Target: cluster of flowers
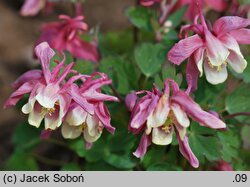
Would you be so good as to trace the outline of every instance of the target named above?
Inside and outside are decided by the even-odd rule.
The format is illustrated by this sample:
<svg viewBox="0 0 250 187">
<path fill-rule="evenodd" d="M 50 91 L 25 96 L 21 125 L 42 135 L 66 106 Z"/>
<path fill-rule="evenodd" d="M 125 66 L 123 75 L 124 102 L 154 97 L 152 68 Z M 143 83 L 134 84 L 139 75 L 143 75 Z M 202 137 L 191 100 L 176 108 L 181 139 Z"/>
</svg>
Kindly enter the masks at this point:
<svg viewBox="0 0 250 187">
<path fill-rule="evenodd" d="M 188 58 L 186 73 L 188 85 L 187 91 L 181 91 L 177 83 L 170 79 L 166 79 L 162 91 L 155 87 L 151 91 L 138 91 L 127 95 L 125 101 L 128 108 L 132 113 L 129 125 L 129 131 L 135 134 L 142 134 L 140 144 L 134 153 L 135 157 L 142 157 L 146 152 L 151 142 L 158 145 L 167 145 L 171 144 L 174 132 L 179 143 L 179 149 L 181 153 L 190 163 L 194 167 L 199 167 L 199 162 L 189 146 L 187 129 L 190 125 L 190 118 L 203 126 L 215 129 L 226 129 L 226 124 L 215 115 L 205 111 L 189 96 L 190 92 L 196 90 L 198 78 L 203 75 L 203 65 L 207 81 L 212 84 L 218 84 L 224 82 L 227 78 L 227 65 L 229 64 L 237 73 L 241 73 L 246 68 L 247 63 L 242 54 L 238 44 L 250 44 L 250 30 L 245 28 L 250 25 L 250 19 L 233 16 L 222 17 L 214 23 L 213 27 L 206 23 L 200 9 L 195 8 L 197 1 L 201 8 L 206 5 L 220 11 L 226 10 L 227 4 L 222 0 L 200 0 L 196 1 L 188 0 L 171 1 L 163 0 L 141 0 L 142 6 L 151 6 L 156 3 L 160 3 L 167 11 L 162 14 L 170 13 L 183 5 L 190 4 L 187 15 L 190 20 L 194 20 L 192 24 L 186 25 L 181 28 L 181 36 L 184 32 L 184 38 L 174 45 L 167 55 L 168 60 L 174 64 L 179 65 Z M 23 106 L 22 111 L 30 116 L 28 120 L 31 125 L 39 127 L 44 118 L 45 130 L 54 130 L 61 126 L 62 134 L 65 138 L 75 138 L 83 134 L 85 140 L 88 147 L 101 136 L 104 127 L 112 134 L 115 130 L 110 123 L 110 115 L 103 101 L 119 101 L 116 97 L 101 93 L 101 87 L 112 83 L 105 74 L 96 72 L 90 75 L 83 75 L 72 70 L 74 62 L 65 67 L 64 59 L 50 72 L 50 62 L 55 53 L 50 46 L 60 52 L 67 50 L 76 57 L 97 62 L 99 58 L 96 41 L 90 44 L 81 40 L 78 34 L 87 30 L 87 24 L 83 22 L 82 15 L 72 19 L 67 16 L 61 15 L 63 22 L 47 24 L 43 28 L 35 52 L 41 63 L 42 70 L 31 70 L 20 77 L 13 85 L 16 90 L 5 103 L 5 107 L 13 106 L 26 94 L 30 94 L 28 103 Z M 33 6 L 32 2 L 48 2 L 44 0 L 26 0 L 25 6 Z M 191 30 L 195 35 L 187 36 Z M 69 73 L 74 75 L 67 79 Z M 141 93 L 145 96 L 138 98 Z"/>
<path fill-rule="evenodd" d="M 48 43 L 45 42 L 38 45 L 35 49 L 35 53 L 41 64 L 42 70 L 32 70 L 27 72 L 22 75 L 14 82 L 13 86 L 16 90 L 5 103 L 5 107 L 9 107 L 15 105 L 25 94 L 29 94 L 28 103 L 22 107 L 22 112 L 29 115 L 28 121 L 31 126 L 39 127 L 44 118 L 45 130 L 52 131 L 61 126 L 62 134 L 64 138 L 75 138 L 79 136 L 83 133 L 84 138 L 88 147 L 100 137 L 103 129 L 107 129 L 110 133 L 114 133 L 115 129 L 110 123 L 110 115 L 103 101 L 119 101 L 116 97 L 101 93 L 101 86 L 112 84 L 112 81 L 103 73 L 96 72 L 91 75 L 83 75 L 71 70 L 74 64 L 73 62 L 64 67 L 65 63 L 64 60 L 57 64 L 55 68 L 50 72 L 50 62 L 55 53 L 49 46 Z M 73 74 L 67 81 L 66 79 L 69 74 Z M 81 84 L 77 84 L 76 81 L 81 82 Z"/>
<path fill-rule="evenodd" d="M 187 130 L 190 124 L 189 116 L 195 121 L 199 122 L 200 125 L 215 129 L 221 129 L 226 128 L 225 123 L 221 121 L 218 117 L 210 113 L 203 111 L 197 103 L 196 104 L 189 95 L 192 86 L 191 83 L 185 92 L 179 89 L 179 87 L 176 82 L 170 79 L 166 79 L 164 85 L 163 93 L 155 87 L 153 88 L 152 92 L 148 91 L 141 91 L 129 94 L 126 98 L 126 103 L 128 107 L 132 112 L 131 118 L 129 124 L 129 130 L 135 134 L 143 133 L 139 146 L 133 154 L 137 157 L 142 157 L 146 152 L 148 147 L 152 142 L 157 145 L 168 145 L 172 143 L 172 139 L 174 131 L 179 144 L 179 149 L 182 154 L 190 163 L 194 167 L 199 167 L 199 162 L 198 160 L 191 150 L 188 143 Z M 136 94 L 141 94 L 145 93 L 146 95 L 138 99 Z M 171 82 L 171 88 L 169 85 Z"/>
</svg>

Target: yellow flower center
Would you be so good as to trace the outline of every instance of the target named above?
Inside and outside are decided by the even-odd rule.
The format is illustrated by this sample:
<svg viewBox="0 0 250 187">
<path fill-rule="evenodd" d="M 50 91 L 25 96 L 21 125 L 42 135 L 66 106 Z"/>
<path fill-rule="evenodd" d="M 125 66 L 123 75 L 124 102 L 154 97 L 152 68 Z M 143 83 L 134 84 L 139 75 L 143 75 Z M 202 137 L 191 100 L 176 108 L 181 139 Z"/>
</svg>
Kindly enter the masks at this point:
<svg viewBox="0 0 250 187">
<path fill-rule="evenodd" d="M 53 114 L 56 110 L 56 108 L 54 107 L 59 106 L 59 102 L 57 101 L 56 101 L 53 108 L 48 108 L 42 107 L 41 113 L 42 115 L 49 114 L 49 116 L 52 116 Z"/>
<path fill-rule="evenodd" d="M 223 66 L 227 66 L 227 62 L 226 61 L 222 63 L 222 64 L 218 66 L 215 66 L 209 61 L 208 60 L 208 64 L 211 69 L 216 69 L 216 71 L 220 72 L 221 71 Z"/>
<path fill-rule="evenodd" d="M 86 122 L 83 122 L 79 127 L 79 131 L 83 132 L 87 127 L 87 126 Z"/>
<path fill-rule="evenodd" d="M 175 117 L 171 109 L 170 112 L 169 112 L 167 120 L 165 122 L 161 127 L 161 129 L 167 133 L 170 133 L 174 123 L 175 119 Z"/>
</svg>

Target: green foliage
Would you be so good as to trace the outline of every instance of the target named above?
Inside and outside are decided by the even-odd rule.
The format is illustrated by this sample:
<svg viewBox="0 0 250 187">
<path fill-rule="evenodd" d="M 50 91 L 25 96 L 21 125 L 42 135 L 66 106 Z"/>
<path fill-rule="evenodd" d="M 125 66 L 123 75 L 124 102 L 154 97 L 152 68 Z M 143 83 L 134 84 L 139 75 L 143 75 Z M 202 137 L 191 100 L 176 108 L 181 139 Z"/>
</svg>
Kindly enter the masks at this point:
<svg viewBox="0 0 250 187">
<path fill-rule="evenodd" d="M 210 161 L 213 161 L 220 160 L 221 156 L 221 145 L 219 141 L 218 137 L 216 137 L 216 133 L 215 130 L 212 130 L 205 127 L 201 127 L 196 123 L 192 123 L 191 126 L 190 134 L 189 135 L 189 140 L 190 146 L 194 153 L 197 157 L 201 164 L 205 164 L 206 162 L 205 158 Z"/>
<path fill-rule="evenodd" d="M 235 128 L 231 127 L 232 128 L 228 128 L 228 130 L 224 132 L 217 132 L 220 142 L 222 146 L 222 156 L 223 160 L 227 161 L 228 162 L 232 162 L 233 157 L 234 159 L 238 158 L 239 154 L 240 142 L 240 138 L 239 136 L 240 134 Z"/>
<path fill-rule="evenodd" d="M 185 14 L 188 7 L 186 6 L 184 6 L 169 16 L 167 21 L 170 21 L 172 24 L 171 29 L 173 29 L 180 25 L 181 22 L 184 15 Z"/>
<path fill-rule="evenodd" d="M 100 62 L 100 71 L 108 74 L 111 79 L 113 80 L 113 84 L 119 93 L 124 94 L 126 94 L 131 90 L 137 86 L 136 82 L 138 81 L 140 74 L 137 69 L 132 63 L 128 62 L 126 62 L 123 58 L 116 56 L 109 56 L 105 58 Z"/>
<path fill-rule="evenodd" d="M 132 24 L 138 28 L 141 29 L 148 31 L 152 31 L 153 29 L 151 22 L 151 21 L 153 14 L 150 9 L 148 9 L 144 7 L 131 7 L 126 11 L 126 15 L 129 19 Z"/>
<path fill-rule="evenodd" d="M 238 88 L 233 91 L 230 95 L 227 95 L 226 100 L 226 110 L 231 114 L 241 112 L 249 112 L 250 110 L 250 101 L 249 97 L 250 85 L 245 84 L 241 84 Z M 239 122 L 244 123 L 250 123 L 250 119 L 249 116 L 237 116 L 236 118 Z"/>
<path fill-rule="evenodd" d="M 180 86 L 181 85 L 183 77 L 182 78 L 182 74 L 179 73 L 177 74 L 175 66 L 167 62 L 168 63 L 165 63 L 162 69 L 162 70 L 161 74 L 157 74 L 155 77 L 155 82 L 161 89 L 164 85 L 164 82 L 166 78 L 170 78 L 177 82 Z"/>
<path fill-rule="evenodd" d="M 37 129 L 33 127 L 27 123 L 25 123 L 17 125 L 16 129 L 12 137 L 12 141 L 13 143 L 16 147 L 17 148 L 28 151 L 29 150 L 30 150 L 39 143 L 40 143 L 40 135 L 41 129 Z"/>
<path fill-rule="evenodd" d="M 155 44 L 145 43 L 135 48 L 134 54 L 135 58 L 135 59 L 138 66 L 142 72 L 146 77 L 150 77 L 160 71 L 162 65 L 165 61 L 166 57 L 165 56 L 165 51 L 164 46 L 163 46 L 160 44 Z"/>
<path fill-rule="evenodd" d="M 154 164 L 147 168 L 148 171 L 179 171 L 183 170 L 179 167 L 168 163 L 161 163 L 157 164 Z"/>
<path fill-rule="evenodd" d="M 38 170 L 38 166 L 34 158 L 28 153 L 18 149 L 15 150 L 15 151 L 7 161 L 5 167 L 7 170 L 22 171 L 24 170 L 29 171 L 34 171 Z"/>
<path fill-rule="evenodd" d="M 72 163 L 68 163 L 64 165 L 61 169 L 61 171 L 80 171 L 81 169 L 78 164 L 77 164 L 73 162 Z"/>
<path fill-rule="evenodd" d="M 102 55 L 107 56 L 107 55 L 116 54 L 122 54 L 127 52 L 133 49 L 133 34 L 131 30 L 126 30 L 124 31 L 112 32 L 108 32 L 104 34 L 99 36 L 99 47 Z"/>
</svg>

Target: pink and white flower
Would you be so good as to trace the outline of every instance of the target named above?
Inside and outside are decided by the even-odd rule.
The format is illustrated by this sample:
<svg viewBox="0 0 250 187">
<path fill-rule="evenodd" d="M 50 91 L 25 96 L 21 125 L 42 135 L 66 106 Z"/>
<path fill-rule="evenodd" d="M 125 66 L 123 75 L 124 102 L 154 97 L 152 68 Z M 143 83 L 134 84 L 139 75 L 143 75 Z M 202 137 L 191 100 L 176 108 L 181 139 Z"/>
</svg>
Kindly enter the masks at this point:
<svg viewBox="0 0 250 187">
<path fill-rule="evenodd" d="M 74 63 L 69 64 L 59 76 L 60 71 L 64 64 L 64 60 L 54 68 L 53 71 L 50 71 L 50 59 L 54 56 L 54 52 L 47 43 L 40 43 L 35 49 L 36 56 L 39 58 L 42 67 L 42 71 L 40 70 L 31 70 L 19 77 L 13 85 L 16 90 L 5 103 L 5 107 L 13 106 L 22 98 L 24 94 L 30 94 L 29 99 L 27 104 L 22 107 L 22 112 L 29 115 L 28 121 L 31 126 L 39 127 L 44 118 L 45 124 L 45 128 L 46 130 L 50 129 L 53 130 L 60 126 L 62 122 L 63 118 L 67 111 L 71 102 L 71 98 L 66 89 L 62 89 L 61 86 L 66 76 L 69 74 Z"/>
<path fill-rule="evenodd" d="M 176 44 L 173 47 L 168 54 L 168 60 L 176 65 L 180 65 L 185 59 L 189 58 L 187 66 L 187 74 L 192 74 L 193 84 L 196 88 L 198 76 L 203 76 L 203 67 L 204 69 L 205 75 L 208 82 L 212 84 L 217 84 L 222 83 L 226 80 L 228 75 L 227 70 L 227 65 L 230 65 L 233 70 L 238 73 L 242 73 L 247 66 L 247 62 L 244 57 L 240 50 L 239 44 L 250 44 L 250 30 L 245 28 L 250 24 L 250 19 L 247 19 L 235 16 L 228 16 L 220 18 L 216 21 L 211 29 L 207 26 L 204 18 L 202 14 L 200 13 L 201 24 L 198 23 L 198 16 L 193 25 L 188 25 L 183 27 L 182 32 L 184 29 L 186 38 L 181 40 Z M 195 34 L 195 35 L 188 37 L 187 34 L 191 29 Z"/>
<path fill-rule="evenodd" d="M 96 72 L 89 77 L 84 80 L 83 84 L 80 88 L 76 85 L 71 86 L 69 92 L 74 100 L 77 101 L 84 98 L 93 108 L 93 113 L 88 112 L 78 104 L 73 101 L 71 105 L 69 111 L 65 117 L 65 121 L 62 127 L 62 134 L 64 138 L 74 139 L 78 137 L 83 133 L 84 138 L 88 145 L 90 145 L 98 139 L 101 135 L 103 128 L 106 128 L 110 133 L 114 133 L 115 128 L 111 126 L 110 122 L 111 120 L 109 112 L 107 108 L 104 104 L 104 101 L 119 101 L 116 97 L 108 95 L 102 94 L 100 88 L 105 85 L 111 84 L 112 82 L 105 74 Z M 101 78 L 93 79 L 97 75 L 101 76 Z"/>
<path fill-rule="evenodd" d="M 35 49 L 35 53 L 41 63 L 42 70 L 33 70 L 29 71 L 18 78 L 13 85 L 16 90 L 5 103 L 5 107 L 13 106 L 26 94 L 30 94 L 29 96 L 28 103 L 22 107 L 22 112 L 29 115 L 28 121 L 31 126 L 39 127 L 44 118 L 45 129 L 40 136 L 43 138 L 48 138 L 52 130 L 55 130 L 63 124 L 62 129 L 62 134 L 64 138 L 76 138 L 83 133 L 87 148 L 100 137 L 103 129 L 107 129 L 110 133 L 114 134 L 115 128 L 110 124 L 111 118 L 108 109 L 103 102 L 108 101 L 119 101 L 116 97 L 101 93 L 102 86 L 111 84 L 112 80 L 108 78 L 106 74 L 97 72 L 87 75 L 78 74 L 75 70 L 72 70 L 74 63 L 71 63 L 65 67 L 64 60 L 58 64 L 51 72 L 50 69 L 50 63 L 51 59 L 55 54 L 53 50 L 49 47 L 48 43 L 45 42 L 38 45 Z M 69 79 L 65 78 L 71 73 L 74 74 Z M 81 81 L 80 85 L 76 84 L 75 81 Z"/>
<path fill-rule="evenodd" d="M 56 22 L 45 24 L 42 27 L 42 33 L 40 37 L 39 38 L 37 43 L 46 42 L 48 42 L 51 47 L 59 51 L 59 52 L 63 52 L 65 50 L 71 53 L 74 57 L 86 60 L 89 60 L 93 62 L 98 62 L 99 58 L 99 55 L 97 47 L 97 43 L 96 41 L 88 42 L 82 40 L 80 36 L 82 34 L 88 30 L 88 26 L 84 21 L 83 23 L 84 17 L 82 16 L 78 16 L 74 18 L 70 18 L 70 17 L 65 15 L 61 15 L 60 14 L 59 19 L 64 20 L 61 22 Z"/>
<path fill-rule="evenodd" d="M 139 94 L 146 93 L 146 95 L 139 99 L 133 108 L 131 118 L 129 124 L 129 130 L 135 134 L 143 132 L 143 134 L 139 145 L 137 149 L 133 154 L 137 157 L 142 157 L 146 152 L 148 146 L 152 143 L 159 145 L 167 145 L 171 144 L 174 132 L 179 143 L 179 149 L 182 154 L 190 163 L 194 167 L 198 167 L 199 161 L 193 153 L 188 143 L 188 139 L 186 130 L 190 126 L 190 122 L 189 117 L 198 122 L 201 126 L 205 126 L 210 128 L 217 129 L 225 128 L 226 127 L 225 123 L 213 115 L 208 112 L 203 111 L 198 104 L 193 101 L 188 95 L 190 90 L 190 86 L 186 92 L 180 90 L 178 86 L 174 81 L 170 79 L 166 79 L 163 93 L 158 90 L 157 88 L 153 88 L 152 92 L 146 91 L 141 91 L 136 93 Z M 170 92 L 169 82 L 172 86 L 172 90 Z"/>
</svg>

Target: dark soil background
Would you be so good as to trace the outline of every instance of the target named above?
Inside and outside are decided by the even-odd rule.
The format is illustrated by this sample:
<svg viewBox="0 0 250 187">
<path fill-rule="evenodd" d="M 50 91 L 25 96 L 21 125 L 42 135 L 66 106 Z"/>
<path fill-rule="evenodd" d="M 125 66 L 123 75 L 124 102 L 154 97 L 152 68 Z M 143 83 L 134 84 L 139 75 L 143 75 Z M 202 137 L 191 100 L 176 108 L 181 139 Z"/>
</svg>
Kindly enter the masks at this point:
<svg viewBox="0 0 250 187">
<path fill-rule="evenodd" d="M 22 0 L 0 0 L 0 129 L 0 168 L 9 157 L 13 150 L 13 146 L 11 142 L 11 137 L 16 126 L 27 117 L 19 111 L 12 109 L 4 110 L 2 106 L 4 102 L 13 91 L 10 85 L 16 78 L 26 71 L 34 67 L 37 63 L 32 57 L 34 44 L 39 35 L 39 29 L 42 23 L 52 21 L 57 21 L 57 14 L 65 14 L 72 15 L 72 6 L 69 4 L 61 4 L 56 6 L 53 14 L 47 16 L 40 14 L 34 17 L 22 17 L 18 14 L 23 2 Z M 85 18 L 90 27 L 99 24 L 102 32 L 121 30 L 129 26 L 129 24 L 124 14 L 125 9 L 133 4 L 135 0 L 88 0 L 85 6 Z M 48 150 L 47 146 L 44 150 Z M 41 168 L 45 170 L 49 168 Z M 54 152 L 59 151 L 54 149 Z"/>
</svg>

